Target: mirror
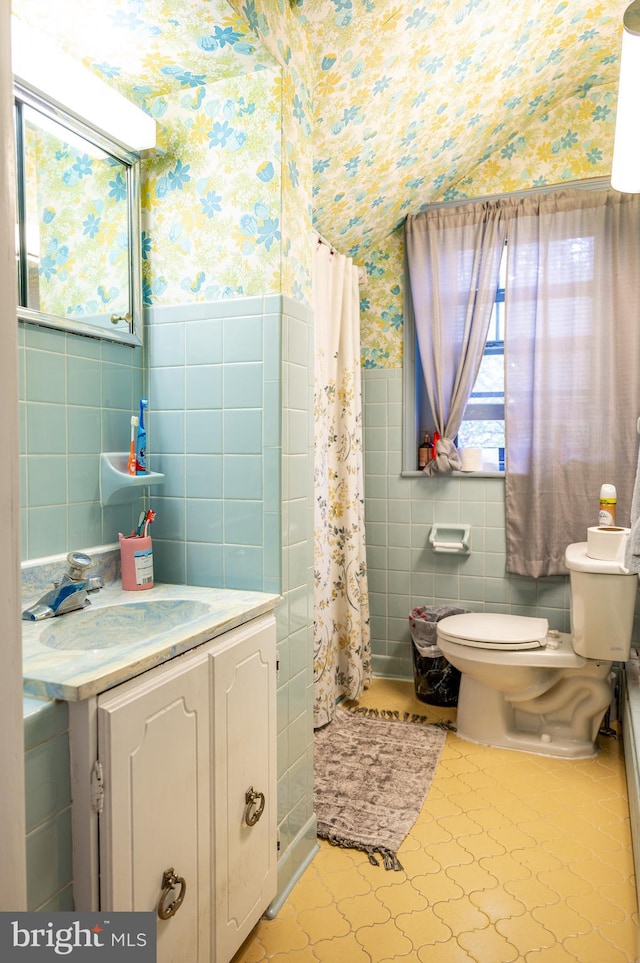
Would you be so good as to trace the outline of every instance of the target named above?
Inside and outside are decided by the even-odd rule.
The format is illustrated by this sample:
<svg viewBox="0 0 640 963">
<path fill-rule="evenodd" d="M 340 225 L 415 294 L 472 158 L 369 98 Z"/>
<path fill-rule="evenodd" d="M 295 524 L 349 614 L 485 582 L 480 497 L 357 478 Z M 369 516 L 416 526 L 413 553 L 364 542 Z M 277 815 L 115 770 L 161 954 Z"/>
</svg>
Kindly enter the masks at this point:
<svg viewBox="0 0 640 963">
<path fill-rule="evenodd" d="M 15 104 L 17 159 L 17 221 L 18 315 L 20 320 L 133 345 L 141 343 L 141 304 L 138 158 L 110 142 L 86 126 L 16 85 Z"/>
</svg>

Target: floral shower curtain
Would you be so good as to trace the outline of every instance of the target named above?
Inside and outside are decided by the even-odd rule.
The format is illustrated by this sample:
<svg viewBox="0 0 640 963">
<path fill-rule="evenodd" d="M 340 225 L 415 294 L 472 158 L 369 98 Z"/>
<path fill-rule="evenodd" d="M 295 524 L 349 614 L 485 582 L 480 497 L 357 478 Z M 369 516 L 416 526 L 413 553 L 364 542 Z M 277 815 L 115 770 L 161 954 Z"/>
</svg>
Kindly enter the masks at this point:
<svg viewBox="0 0 640 963">
<path fill-rule="evenodd" d="M 340 255 L 322 241 L 314 242 L 313 302 L 315 322 L 314 477 L 314 726 L 319 727 L 332 720 L 338 695 L 354 699 L 371 679 L 370 631 L 364 524 L 364 480 L 362 439 L 358 272 L 351 259 Z"/>
</svg>

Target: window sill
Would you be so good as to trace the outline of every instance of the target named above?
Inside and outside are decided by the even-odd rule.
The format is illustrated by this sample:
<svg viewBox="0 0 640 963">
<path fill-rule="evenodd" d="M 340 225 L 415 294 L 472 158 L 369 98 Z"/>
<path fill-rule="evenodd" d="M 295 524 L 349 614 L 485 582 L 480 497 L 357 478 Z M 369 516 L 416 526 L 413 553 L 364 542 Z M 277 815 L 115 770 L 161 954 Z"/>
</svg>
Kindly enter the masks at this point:
<svg viewBox="0 0 640 963">
<path fill-rule="evenodd" d="M 417 478 L 422 477 L 428 479 L 443 477 L 470 478 L 505 478 L 505 472 L 496 470 L 478 471 L 455 471 L 441 475 L 426 475 L 423 471 L 413 470 L 409 471 L 403 470 L 400 477 Z"/>
</svg>

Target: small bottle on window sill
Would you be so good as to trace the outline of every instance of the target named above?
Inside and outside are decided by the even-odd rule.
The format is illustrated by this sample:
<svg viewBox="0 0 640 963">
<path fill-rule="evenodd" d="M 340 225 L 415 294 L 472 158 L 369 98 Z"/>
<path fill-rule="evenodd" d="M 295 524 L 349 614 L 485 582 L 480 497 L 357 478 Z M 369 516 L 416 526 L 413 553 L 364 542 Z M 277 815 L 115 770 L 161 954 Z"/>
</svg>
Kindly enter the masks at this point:
<svg viewBox="0 0 640 963">
<path fill-rule="evenodd" d="M 433 445 L 430 439 L 429 433 L 425 431 L 423 441 L 418 450 L 418 470 L 423 471 L 433 456 Z"/>
</svg>

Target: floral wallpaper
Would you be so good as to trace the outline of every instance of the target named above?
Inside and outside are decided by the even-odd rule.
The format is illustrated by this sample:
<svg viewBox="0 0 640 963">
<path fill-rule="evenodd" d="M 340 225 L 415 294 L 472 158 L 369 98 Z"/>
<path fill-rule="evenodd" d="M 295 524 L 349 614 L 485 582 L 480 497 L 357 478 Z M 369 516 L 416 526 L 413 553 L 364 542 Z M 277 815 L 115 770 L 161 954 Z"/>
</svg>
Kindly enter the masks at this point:
<svg viewBox="0 0 640 963">
<path fill-rule="evenodd" d="M 253 74 L 226 78 L 177 99 L 160 98 L 152 103 L 155 110 L 163 116 L 158 138 L 162 153 L 145 161 L 142 193 L 143 231 L 143 302 L 148 305 L 184 303 L 188 301 L 209 301 L 279 290 L 282 235 L 281 212 L 281 158 L 280 127 L 281 71 L 270 69 Z"/>
<path fill-rule="evenodd" d="M 396 0 L 187 0 L 89 0 L 81 8 L 69 1 L 13 0 L 18 14 L 61 39 L 65 47 L 155 116 L 161 128 L 160 145 L 165 154 L 146 161 L 145 298 L 150 304 L 279 291 L 308 302 L 310 290 L 309 228 L 312 224 L 340 250 L 366 269 L 361 295 L 363 365 L 393 367 L 402 365 L 403 260 L 401 227 L 404 216 L 430 203 L 610 174 L 622 16 L 629 0 L 429 0 L 407 5 Z"/>
<path fill-rule="evenodd" d="M 389 0 L 299 0 L 297 8 L 309 34 L 314 82 L 314 222 L 323 235 L 365 267 L 367 279 L 361 297 L 362 364 L 369 367 L 396 367 L 402 364 L 403 265 L 401 226 L 407 212 L 415 213 L 428 203 L 483 195 L 610 174 L 622 16 L 627 0 L 600 2 L 528 0 L 513 3 L 490 0 L 438 0 L 407 5 Z"/>
<path fill-rule="evenodd" d="M 70 54 L 101 75 L 126 96 L 132 96 L 140 104 L 160 93 L 169 96 L 199 89 L 207 83 L 273 65 L 275 59 L 257 39 L 247 15 L 235 12 L 227 0 L 123 0 L 86 0 L 81 4 L 71 0 L 13 0 L 12 9 L 16 15 L 58 42 Z M 250 11 L 253 2 L 245 4 Z"/>
<path fill-rule="evenodd" d="M 613 116 L 602 94 L 615 94 L 624 0 L 602 2 L 527 0 L 513 3 L 490 0 L 444 0 L 407 5 L 389 0 L 301 0 L 297 6 L 310 34 L 314 80 L 314 215 L 319 225 L 330 226 L 354 255 L 377 245 L 407 214 L 434 200 L 467 193 L 477 169 L 491 158 L 498 164 L 518 156 L 520 183 L 546 179 L 546 172 L 532 169 L 528 135 L 552 122 L 556 110 L 572 100 L 577 107 L 595 91 L 598 103 L 562 131 L 563 143 L 555 135 L 549 145 L 555 155 L 572 154 L 590 175 L 598 161 L 596 142 Z"/>
<path fill-rule="evenodd" d="M 239 15 L 245 16 L 250 27 L 263 48 L 269 51 L 281 65 L 283 70 L 282 115 L 282 232 L 283 236 L 282 279 L 282 293 L 309 304 L 311 293 L 311 249 L 310 236 L 312 224 L 313 133 L 314 123 L 308 37 L 296 15 L 296 0 L 229 0 L 230 4 Z"/>
</svg>

